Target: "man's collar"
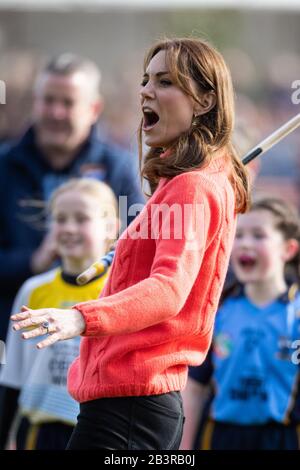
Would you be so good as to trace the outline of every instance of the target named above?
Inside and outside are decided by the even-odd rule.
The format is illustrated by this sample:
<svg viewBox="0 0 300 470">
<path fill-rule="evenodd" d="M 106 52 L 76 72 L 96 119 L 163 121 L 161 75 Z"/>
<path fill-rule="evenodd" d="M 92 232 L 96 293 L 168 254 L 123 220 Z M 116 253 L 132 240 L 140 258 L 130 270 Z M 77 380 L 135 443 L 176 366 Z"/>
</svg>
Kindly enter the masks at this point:
<svg viewBox="0 0 300 470">
<path fill-rule="evenodd" d="M 41 158 L 42 154 L 41 150 L 39 148 L 36 143 L 36 132 L 34 124 L 31 124 L 27 129 L 17 141 L 16 140 L 15 147 L 16 149 L 20 148 L 30 150 L 28 153 L 29 157 L 32 156 L 35 160 L 37 157 Z M 86 140 L 82 146 L 77 156 L 81 155 L 84 150 L 84 153 L 88 152 L 92 152 L 93 146 L 97 142 L 99 146 L 100 139 L 99 133 L 96 123 L 91 128 L 90 132 Z M 98 151 L 99 154 L 99 148 Z"/>
</svg>

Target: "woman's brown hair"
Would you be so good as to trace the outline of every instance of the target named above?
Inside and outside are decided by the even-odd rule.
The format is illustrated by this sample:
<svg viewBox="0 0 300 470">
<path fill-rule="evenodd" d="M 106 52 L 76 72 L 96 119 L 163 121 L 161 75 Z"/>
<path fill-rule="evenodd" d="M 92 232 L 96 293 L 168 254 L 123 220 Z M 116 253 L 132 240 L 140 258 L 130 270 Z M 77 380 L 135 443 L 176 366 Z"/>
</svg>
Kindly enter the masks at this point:
<svg viewBox="0 0 300 470">
<path fill-rule="evenodd" d="M 160 177 L 171 178 L 179 174 L 197 169 L 206 165 L 221 151 L 225 151 L 228 158 L 228 164 L 232 166 L 230 177 L 236 196 L 236 211 L 242 213 L 247 210 L 249 203 L 249 184 L 247 171 L 241 162 L 231 142 L 234 123 L 234 102 L 232 81 L 230 73 L 220 53 L 205 41 L 194 38 L 181 38 L 179 39 L 167 39 L 159 42 L 150 48 L 144 60 L 144 70 L 145 72 L 152 58 L 162 50 L 166 51 L 166 59 L 170 74 L 175 84 L 199 103 L 200 96 L 194 91 L 196 83 L 198 94 L 213 91 L 216 97 L 216 104 L 209 112 L 194 119 L 193 123 L 188 131 L 180 135 L 176 142 L 172 146 L 172 152 L 168 158 L 160 158 L 163 148 L 151 148 L 143 160 L 142 149 L 142 123 L 139 130 L 139 147 L 141 174 L 149 182 L 152 192 L 156 187 Z"/>
</svg>

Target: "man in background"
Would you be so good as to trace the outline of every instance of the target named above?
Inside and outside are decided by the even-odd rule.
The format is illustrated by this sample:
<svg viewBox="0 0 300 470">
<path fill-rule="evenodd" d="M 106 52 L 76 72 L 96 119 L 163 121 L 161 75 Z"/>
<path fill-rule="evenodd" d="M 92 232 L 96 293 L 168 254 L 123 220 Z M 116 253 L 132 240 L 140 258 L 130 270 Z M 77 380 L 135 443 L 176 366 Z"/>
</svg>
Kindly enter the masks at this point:
<svg viewBox="0 0 300 470">
<path fill-rule="evenodd" d="M 103 102 L 99 91 L 100 73 L 96 65 L 89 60 L 69 54 L 62 54 L 49 62 L 37 79 L 34 90 L 34 100 L 31 126 L 19 140 L 3 148 L 0 158 L 0 339 L 5 340 L 9 316 L 14 297 L 21 284 L 29 277 L 49 269 L 56 259 L 57 255 L 51 239 L 44 236 L 46 219 L 43 207 L 54 189 L 71 177 L 88 176 L 103 180 L 111 186 L 117 197 L 127 196 L 127 208 L 134 204 L 143 204 L 144 200 L 140 187 L 135 159 L 120 148 L 101 140 L 96 124 L 103 109 Z M 126 212 L 123 216 L 123 227 L 131 221 Z"/>
</svg>

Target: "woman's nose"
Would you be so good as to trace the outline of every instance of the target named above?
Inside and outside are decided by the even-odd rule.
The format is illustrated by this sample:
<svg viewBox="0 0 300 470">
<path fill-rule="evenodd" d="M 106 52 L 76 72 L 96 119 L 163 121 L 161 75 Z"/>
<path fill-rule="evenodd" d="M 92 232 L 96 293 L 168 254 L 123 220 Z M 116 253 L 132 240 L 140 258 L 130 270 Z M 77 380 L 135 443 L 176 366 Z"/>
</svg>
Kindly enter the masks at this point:
<svg viewBox="0 0 300 470">
<path fill-rule="evenodd" d="M 150 81 L 148 83 L 141 88 L 140 95 L 142 99 L 149 98 L 154 98 L 155 94 L 154 88 Z"/>
</svg>

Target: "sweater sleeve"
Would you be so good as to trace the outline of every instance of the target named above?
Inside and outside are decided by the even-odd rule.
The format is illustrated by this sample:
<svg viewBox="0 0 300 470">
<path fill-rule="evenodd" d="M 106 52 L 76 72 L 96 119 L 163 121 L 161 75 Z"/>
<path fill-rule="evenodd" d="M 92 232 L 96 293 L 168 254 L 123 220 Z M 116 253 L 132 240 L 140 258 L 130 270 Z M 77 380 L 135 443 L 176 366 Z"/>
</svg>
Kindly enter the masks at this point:
<svg viewBox="0 0 300 470">
<path fill-rule="evenodd" d="M 151 228 L 157 231 L 156 242 L 156 250 L 149 277 L 115 294 L 96 300 L 75 305 L 74 307 L 82 313 L 86 323 L 86 328 L 82 336 L 97 336 L 116 335 L 135 332 L 167 320 L 179 313 L 186 301 L 197 277 L 201 266 L 205 250 L 218 231 L 221 218 L 221 208 L 216 189 L 212 187 L 209 181 L 195 173 L 187 173 L 173 178 L 161 191 L 161 199 L 157 201 L 159 207 L 172 207 L 170 219 L 166 217 L 155 224 L 154 215 L 151 219 Z"/>
</svg>

